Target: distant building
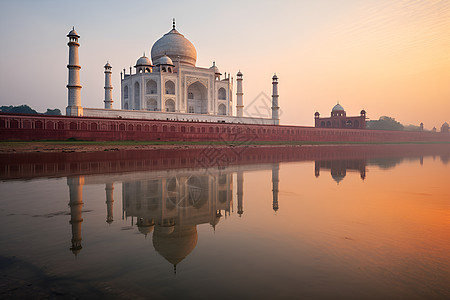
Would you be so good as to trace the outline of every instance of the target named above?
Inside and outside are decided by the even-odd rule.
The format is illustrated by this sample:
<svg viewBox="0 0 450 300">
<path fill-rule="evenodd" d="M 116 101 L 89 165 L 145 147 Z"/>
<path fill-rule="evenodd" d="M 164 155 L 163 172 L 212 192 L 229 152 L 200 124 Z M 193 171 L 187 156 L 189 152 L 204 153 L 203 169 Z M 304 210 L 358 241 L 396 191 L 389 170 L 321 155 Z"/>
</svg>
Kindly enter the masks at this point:
<svg viewBox="0 0 450 300">
<path fill-rule="evenodd" d="M 449 133 L 449 125 L 446 121 L 441 127 L 441 132 L 444 133 Z"/>
<path fill-rule="evenodd" d="M 320 118 L 319 112 L 315 112 L 315 128 L 338 128 L 359 129 L 366 129 L 366 111 L 361 109 L 360 116 L 351 117 L 347 117 L 344 109 L 338 102 L 333 108 L 331 112 L 331 116 L 328 118 Z"/>
</svg>

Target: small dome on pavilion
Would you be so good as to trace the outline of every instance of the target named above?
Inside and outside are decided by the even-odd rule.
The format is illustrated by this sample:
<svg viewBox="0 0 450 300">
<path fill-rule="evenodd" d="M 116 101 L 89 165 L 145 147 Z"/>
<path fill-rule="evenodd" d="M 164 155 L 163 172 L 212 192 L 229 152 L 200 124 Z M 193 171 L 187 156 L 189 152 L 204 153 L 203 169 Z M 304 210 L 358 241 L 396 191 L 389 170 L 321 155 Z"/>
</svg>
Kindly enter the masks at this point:
<svg viewBox="0 0 450 300">
<path fill-rule="evenodd" d="M 218 68 L 215 64 L 215 62 L 213 62 L 213 65 L 208 69 L 213 70 L 214 70 L 215 74 L 220 74 L 221 76 L 221 74 Z"/>
<path fill-rule="evenodd" d="M 173 66 L 173 62 L 169 56 L 165 55 L 161 57 L 156 61 L 155 65 L 169 65 Z"/>
<path fill-rule="evenodd" d="M 332 111 L 344 111 L 344 109 L 338 102 L 332 109 Z"/>
<path fill-rule="evenodd" d="M 136 66 L 151 66 L 151 62 L 149 58 L 144 55 L 138 59 L 136 63 Z"/>
</svg>

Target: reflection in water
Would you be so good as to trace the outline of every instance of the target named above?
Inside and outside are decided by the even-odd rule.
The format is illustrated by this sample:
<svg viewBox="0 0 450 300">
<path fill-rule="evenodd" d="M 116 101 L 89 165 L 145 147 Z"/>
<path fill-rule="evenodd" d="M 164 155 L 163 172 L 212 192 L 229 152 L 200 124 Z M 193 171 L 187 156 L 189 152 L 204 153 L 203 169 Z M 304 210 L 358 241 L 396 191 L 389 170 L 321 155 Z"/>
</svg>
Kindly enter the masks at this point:
<svg viewBox="0 0 450 300">
<path fill-rule="evenodd" d="M 176 266 L 193 251 L 197 243 L 197 225 L 209 223 L 214 231 L 222 216 L 230 215 L 233 207 L 233 174 L 237 172 L 237 212 L 241 217 L 244 213 L 243 206 L 243 171 L 220 170 L 200 170 L 174 170 L 164 173 L 148 171 L 137 176 L 130 180 L 126 179 L 122 183 L 123 218 L 131 217 L 131 224 L 137 226 L 139 232 L 146 236 L 152 234 L 153 246 L 158 253 L 174 266 L 174 270 L 176 273 Z M 81 232 L 83 199 L 82 195 L 83 185 L 90 183 L 82 176 L 66 178 L 69 188 L 70 208 L 72 231 L 72 245 L 70 249 L 75 255 L 79 254 L 82 248 L 81 241 Z M 113 196 L 114 184 L 109 182 L 110 178 L 106 177 L 105 189 L 106 197 L 107 215 L 106 222 L 110 224 L 113 222 Z M 273 210 L 278 211 L 279 163 L 275 163 L 270 166 L 272 171 Z M 100 179 L 96 179 L 94 183 L 98 184 Z M 268 167 L 258 168 L 263 169 Z"/>
<path fill-rule="evenodd" d="M 72 245 L 70 249 L 76 256 L 80 252 L 82 248 L 81 241 L 81 223 L 83 222 L 82 215 L 83 200 L 82 197 L 82 187 L 84 183 L 84 178 L 80 176 L 81 177 L 67 178 L 67 183 L 69 187 L 69 195 L 70 203 L 69 201 L 71 220 L 70 218 L 70 223 L 72 227 L 72 240 L 71 238 Z"/>
<path fill-rule="evenodd" d="M 449 145 L 422 147 L 402 147 L 397 145 L 380 147 L 353 146 L 345 147 L 276 147 L 250 148 L 236 156 L 221 157 L 221 165 L 207 164 L 199 158 L 199 151 L 159 151 L 103 154 L 57 155 L 40 159 L 32 155 L 0 157 L 0 176 L 3 187 L 17 183 L 5 197 L 15 201 L 0 201 L 3 227 L 10 226 L 12 232 L 0 231 L 1 255 L 16 255 L 37 265 L 48 265 L 52 273 L 95 282 L 99 286 L 106 284 L 127 286 L 126 296 L 135 289 L 140 291 L 138 296 L 173 297 L 196 297 L 196 280 L 209 280 L 208 296 L 228 281 L 233 288 L 224 293 L 229 298 L 239 291 L 248 297 L 255 294 L 259 297 L 331 298 L 335 296 L 366 298 L 388 298 L 393 295 L 406 298 L 416 295 L 420 298 L 445 298 L 449 293 L 445 279 L 449 273 L 448 246 L 443 242 L 448 225 L 444 219 L 448 200 L 444 173 L 450 149 Z M 19 203 L 25 207 L 39 206 L 43 213 L 22 213 L 16 194 L 20 187 L 36 184 L 36 191 L 41 191 L 41 184 L 57 185 L 58 181 L 43 180 L 57 176 L 61 182 L 63 197 L 48 195 L 48 199 L 30 202 L 26 199 Z M 33 249 L 37 246 L 16 232 L 24 220 L 24 224 L 52 224 L 48 236 L 38 242 L 43 254 L 28 254 L 26 248 Z M 70 208 L 70 220 L 64 208 L 48 213 L 61 198 Z M 425 174 L 435 176 L 421 186 Z M 63 241 L 60 251 L 56 240 Z M 154 258 L 147 250 L 153 247 Z"/>
<path fill-rule="evenodd" d="M 320 169 L 328 169 L 331 171 L 331 175 L 333 179 L 338 184 L 344 179 L 348 171 L 355 171 L 359 172 L 362 180 L 366 179 L 366 170 L 367 160 L 345 160 L 319 161 L 315 160 L 315 176 L 318 177 L 320 176 Z"/>
</svg>

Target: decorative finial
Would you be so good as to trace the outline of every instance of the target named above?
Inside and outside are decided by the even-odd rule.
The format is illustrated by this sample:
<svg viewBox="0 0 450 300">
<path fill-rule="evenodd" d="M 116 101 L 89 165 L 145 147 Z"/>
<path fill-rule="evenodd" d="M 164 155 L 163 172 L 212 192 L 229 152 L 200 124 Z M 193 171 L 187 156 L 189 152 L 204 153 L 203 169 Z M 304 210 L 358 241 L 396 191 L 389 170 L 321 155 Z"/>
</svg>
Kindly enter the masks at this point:
<svg viewBox="0 0 450 300">
<path fill-rule="evenodd" d="M 74 25 L 73 28 L 72 30 L 74 30 Z"/>
<path fill-rule="evenodd" d="M 175 18 L 173 18 L 173 29 L 175 29 Z"/>
<path fill-rule="evenodd" d="M 145 57 L 145 51 L 143 51 L 143 57 Z"/>
</svg>

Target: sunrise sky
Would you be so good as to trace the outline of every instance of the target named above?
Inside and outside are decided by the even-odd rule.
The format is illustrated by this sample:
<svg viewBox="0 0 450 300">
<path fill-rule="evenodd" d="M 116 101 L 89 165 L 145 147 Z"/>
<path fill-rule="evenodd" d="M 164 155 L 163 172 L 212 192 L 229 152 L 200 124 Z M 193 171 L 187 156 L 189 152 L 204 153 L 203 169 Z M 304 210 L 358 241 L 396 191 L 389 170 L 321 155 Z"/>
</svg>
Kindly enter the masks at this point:
<svg viewBox="0 0 450 300">
<path fill-rule="evenodd" d="M 88 107 L 103 107 L 104 93 L 103 65 L 109 60 L 113 68 L 113 92 L 114 108 L 120 108 L 120 70 L 134 65 L 144 51 L 148 54 L 154 42 L 171 29 L 172 18 L 176 18 L 177 29 L 196 46 L 198 55 L 197 66 L 208 67 L 215 61 L 220 70 L 235 75 L 240 69 L 244 75 L 244 105 L 250 103 L 262 92 L 271 95 L 271 77 L 275 71 L 278 75 L 282 124 L 313 125 L 313 115 L 316 110 L 327 117 L 337 101 L 346 109 L 348 115 L 354 115 L 364 108 L 370 119 L 377 119 L 383 115 L 391 116 L 406 125 L 424 123 L 426 129 L 439 128 L 445 120 L 450 123 L 450 1 L 352 0 L 282 1 L 95 1 L 0 1 L 0 105 L 12 105 L 27 104 L 40 112 L 48 108 L 58 108 L 64 111 L 67 104 L 67 71 L 68 51 L 66 35 L 73 25 L 80 35 L 80 55 L 82 91 L 82 105 Z"/>
</svg>

